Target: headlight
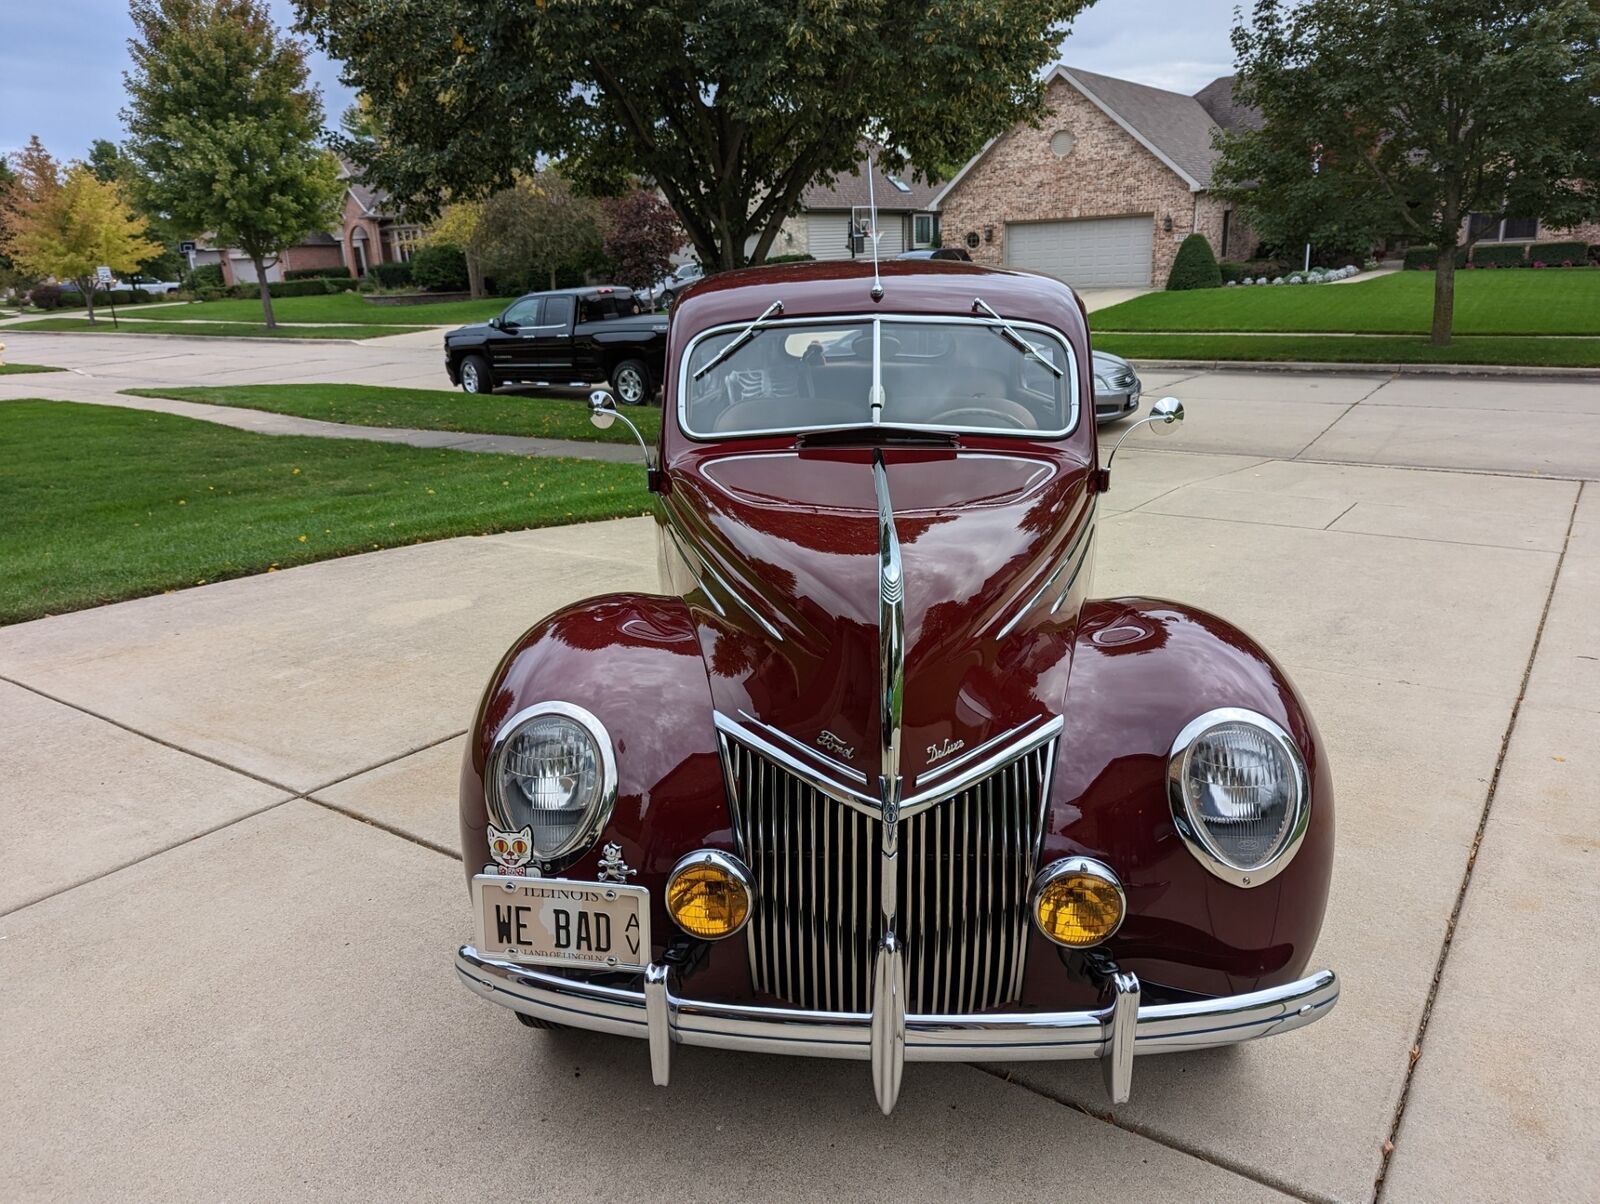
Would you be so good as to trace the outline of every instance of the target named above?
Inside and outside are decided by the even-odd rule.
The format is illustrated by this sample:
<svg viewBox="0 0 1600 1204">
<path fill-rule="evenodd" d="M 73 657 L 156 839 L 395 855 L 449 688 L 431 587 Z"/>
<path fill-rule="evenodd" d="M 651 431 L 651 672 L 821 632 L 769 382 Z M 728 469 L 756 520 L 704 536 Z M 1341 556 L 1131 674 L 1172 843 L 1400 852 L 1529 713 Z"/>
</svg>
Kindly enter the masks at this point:
<svg viewBox="0 0 1600 1204">
<path fill-rule="evenodd" d="M 598 719 L 583 708 L 560 702 L 545 702 L 518 712 L 500 728 L 492 744 L 486 775 L 487 804 L 496 825 L 514 832 L 527 825 L 532 830 L 533 860 L 547 864 L 586 850 L 599 835 L 615 801 L 617 776 L 611 739 Z"/>
<path fill-rule="evenodd" d="M 736 858 L 715 850 L 700 850 L 681 859 L 669 875 L 666 892 L 666 908 L 676 924 L 687 933 L 706 940 L 719 940 L 737 933 L 749 918 L 754 902 L 754 884 L 748 869 Z"/>
<path fill-rule="evenodd" d="M 1309 820 L 1309 785 L 1303 758 L 1287 732 L 1264 715 L 1238 708 L 1222 708 L 1201 715 L 1184 728 L 1171 749 L 1168 778 L 1169 794 L 1175 825 L 1192 852 L 1211 873 L 1238 886 L 1253 887 L 1270 880 L 1290 862 L 1304 837 Z"/>
<path fill-rule="evenodd" d="M 1095 392 L 1106 393 L 1111 391 L 1111 387 L 1107 379 L 1103 376 L 1096 374 L 1093 379 Z"/>
</svg>

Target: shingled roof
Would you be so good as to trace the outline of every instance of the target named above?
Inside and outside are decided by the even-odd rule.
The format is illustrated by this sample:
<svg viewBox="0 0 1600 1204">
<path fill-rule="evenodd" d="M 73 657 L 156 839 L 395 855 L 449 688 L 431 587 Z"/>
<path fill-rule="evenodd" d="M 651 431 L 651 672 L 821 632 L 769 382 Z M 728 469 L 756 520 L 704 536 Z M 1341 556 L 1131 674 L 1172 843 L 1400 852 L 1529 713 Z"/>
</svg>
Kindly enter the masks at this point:
<svg viewBox="0 0 1600 1204">
<path fill-rule="evenodd" d="M 1211 141 L 1219 126 L 1196 97 L 1064 66 L 1057 67 L 1055 74 L 1073 84 L 1177 172 L 1196 190 L 1209 189 L 1216 155 Z"/>
<path fill-rule="evenodd" d="M 1233 98 L 1233 76 L 1219 77 L 1193 97 L 1060 64 L 1046 78 L 1046 84 L 1062 81 L 1083 94 L 1197 192 L 1210 189 L 1217 154 L 1211 142 L 1220 129 L 1259 128 L 1260 119 L 1256 111 L 1236 105 Z M 953 178 L 937 191 L 933 202 L 937 207 L 999 138 L 987 143 Z"/>
<path fill-rule="evenodd" d="M 872 183 L 878 210 L 882 212 L 911 212 L 929 210 L 936 187 L 913 177 L 913 167 L 908 166 L 903 172 L 889 173 L 880 167 L 875 170 Z M 804 211 L 831 210 L 847 210 L 853 207 L 866 207 L 869 203 L 867 174 L 868 160 L 864 149 L 861 159 L 853 173 L 840 175 L 829 185 L 813 183 L 803 193 L 801 205 Z"/>
</svg>

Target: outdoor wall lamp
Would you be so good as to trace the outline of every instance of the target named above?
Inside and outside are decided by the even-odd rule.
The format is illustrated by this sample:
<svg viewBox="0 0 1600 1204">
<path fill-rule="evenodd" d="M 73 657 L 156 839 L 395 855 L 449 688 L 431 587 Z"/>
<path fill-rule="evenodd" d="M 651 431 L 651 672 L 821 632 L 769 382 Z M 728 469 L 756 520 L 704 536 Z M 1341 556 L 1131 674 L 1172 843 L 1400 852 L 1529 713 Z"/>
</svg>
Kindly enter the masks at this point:
<svg viewBox="0 0 1600 1204">
<path fill-rule="evenodd" d="M 994 228 L 991 224 L 984 227 L 984 243 L 992 243 L 994 239 Z"/>
<path fill-rule="evenodd" d="M 1170 215 L 1165 215 L 1163 222 L 1163 230 L 1167 233 L 1171 233 L 1173 229 L 1173 221 Z"/>
</svg>

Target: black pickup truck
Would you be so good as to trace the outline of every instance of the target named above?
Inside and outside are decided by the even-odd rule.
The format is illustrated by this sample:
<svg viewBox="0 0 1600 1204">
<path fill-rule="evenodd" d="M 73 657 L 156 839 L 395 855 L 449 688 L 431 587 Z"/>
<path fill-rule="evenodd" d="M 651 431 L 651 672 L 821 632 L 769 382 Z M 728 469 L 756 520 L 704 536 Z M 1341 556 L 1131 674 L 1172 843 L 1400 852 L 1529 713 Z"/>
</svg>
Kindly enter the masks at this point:
<svg viewBox="0 0 1600 1204">
<path fill-rule="evenodd" d="M 524 295 L 487 323 L 467 326 L 447 333 L 443 342 L 449 379 L 468 393 L 490 393 L 500 386 L 516 382 L 580 386 L 602 381 L 609 382 L 621 402 L 640 405 L 655 396 L 665 364 L 667 317 L 640 311 L 644 308 L 629 288 L 601 286 L 558 290 Z"/>
</svg>

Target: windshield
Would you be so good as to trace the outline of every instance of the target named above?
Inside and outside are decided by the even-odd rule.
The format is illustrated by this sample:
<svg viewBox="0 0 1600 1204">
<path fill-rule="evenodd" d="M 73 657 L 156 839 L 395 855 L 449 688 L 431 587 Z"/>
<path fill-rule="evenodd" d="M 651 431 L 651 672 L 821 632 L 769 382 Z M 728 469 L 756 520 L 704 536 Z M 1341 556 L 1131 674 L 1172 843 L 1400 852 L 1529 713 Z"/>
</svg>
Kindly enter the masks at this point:
<svg viewBox="0 0 1600 1204">
<path fill-rule="evenodd" d="M 742 345 L 723 357 L 745 328 L 735 327 L 701 336 L 689 350 L 681 397 L 683 426 L 692 435 L 715 437 L 876 425 L 947 431 L 1058 437 L 1071 429 L 1075 420 L 1076 371 L 1064 340 L 1040 328 L 1011 324 L 1037 355 L 1014 344 L 998 324 L 978 319 L 949 321 L 885 318 L 760 324 Z"/>
</svg>

